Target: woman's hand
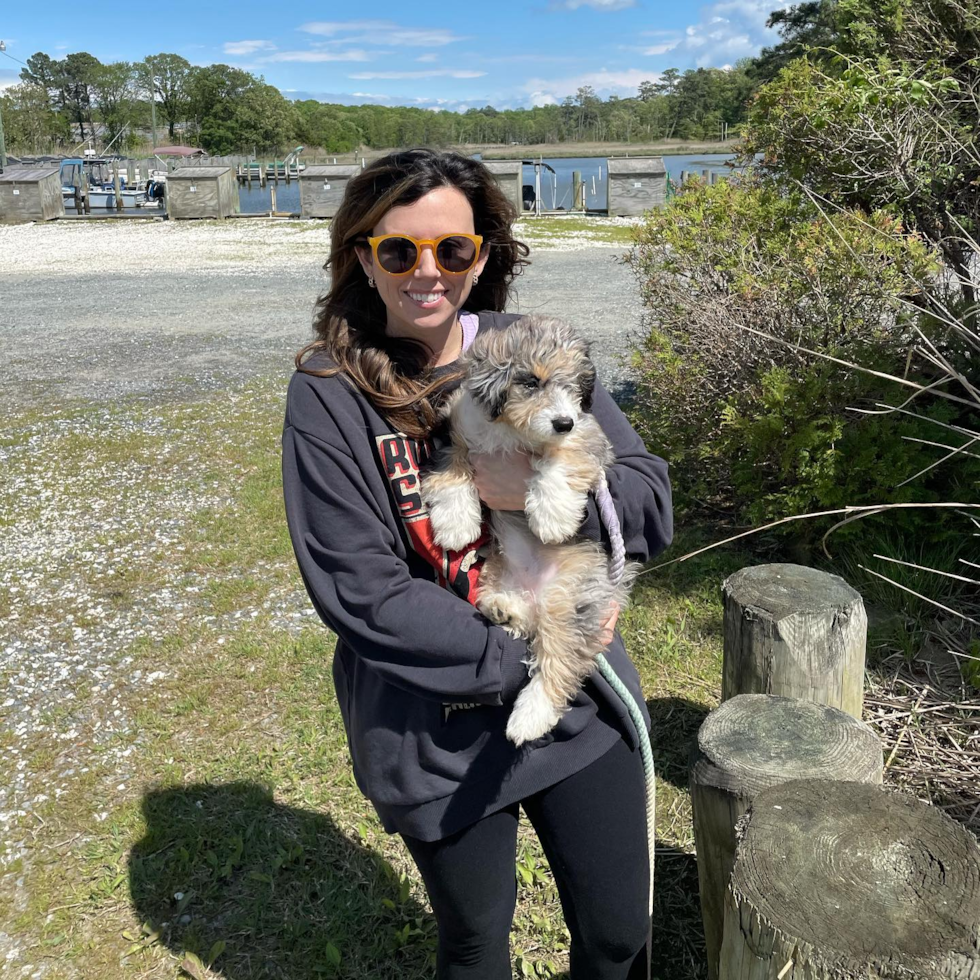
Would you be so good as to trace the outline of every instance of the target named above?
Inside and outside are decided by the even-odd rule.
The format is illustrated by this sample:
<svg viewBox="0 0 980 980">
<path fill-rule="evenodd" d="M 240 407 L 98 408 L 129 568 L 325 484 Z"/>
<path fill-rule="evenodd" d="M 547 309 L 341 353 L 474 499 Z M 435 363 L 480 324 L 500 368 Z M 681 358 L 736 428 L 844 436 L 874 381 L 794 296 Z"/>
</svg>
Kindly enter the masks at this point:
<svg viewBox="0 0 980 980">
<path fill-rule="evenodd" d="M 471 454 L 470 460 L 474 471 L 474 480 L 481 500 L 492 510 L 524 511 L 527 490 L 527 483 L 534 473 L 529 456 L 525 453 L 516 450 L 503 453 Z"/>
<path fill-rule="evenodd" d="M 620 609 L 619 605 L 615 602 L 611 602 L 609 606 L 609 616 L 601 625 L 602 632 L 600 636 L 601 641 L 606 648 L 613 642 Z"/>
</svg>

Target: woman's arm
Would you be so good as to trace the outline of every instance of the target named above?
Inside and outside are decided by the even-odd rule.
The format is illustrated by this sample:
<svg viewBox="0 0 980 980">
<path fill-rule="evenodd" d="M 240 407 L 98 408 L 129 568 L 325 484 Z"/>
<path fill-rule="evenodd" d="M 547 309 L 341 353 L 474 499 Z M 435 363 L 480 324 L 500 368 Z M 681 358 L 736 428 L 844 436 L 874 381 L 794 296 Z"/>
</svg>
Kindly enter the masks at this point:
<svg viewBox="0 0 980 980">
<path fill-rule="evenodd" d="M 514 638 L 482 617 L 470 604 L 433 582 L 412 577 L 405 562 L 395 555 L 395 541 L 358 466 L 340 439 L 321 438 L 287 424 L 283 434 L 283 484 L 289 530 L 302 577 L 318 614 L 360 660 L 390 683 L 421 697 L 446 702 L 506 703 L 512 700 L 527 677 L 525 641 Z"/>
<path fill-rule="evenodd" d="M 612 444 L 615 457 L 613 464 L 607 468 L 607 480 L 621 528 L 627 555 L 634 560 L 645 562 L 665 550 L 672 540 L 673 530 L 672 501 L 667 462 L 649 452 L 611 396 L 601 384 L 597 383 L 593 403 L 593 414 Z M 579 533 L 598 541 L 608 541 L 595 502 L 590 495 L 585 519 Z"/>
</svg>

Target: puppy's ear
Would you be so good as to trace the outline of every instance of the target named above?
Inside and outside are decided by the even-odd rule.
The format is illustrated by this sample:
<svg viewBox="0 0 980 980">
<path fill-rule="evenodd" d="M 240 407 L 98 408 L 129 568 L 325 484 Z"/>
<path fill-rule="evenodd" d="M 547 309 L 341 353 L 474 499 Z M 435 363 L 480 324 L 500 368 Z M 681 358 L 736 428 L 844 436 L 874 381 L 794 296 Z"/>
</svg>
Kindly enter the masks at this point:
<svg viewBox="0 0 980 980">
<path fill-rule="evenodd" d="M 581 400 L 581 406 L 584 411 L 588 412 L 592 410 L 593 401 L 596 383 L 596 371 L 594 366 L 591 361 L 587 361 L 580 376 Z"/>
<path fill-rule="evenodd" d="M 474 400 L 483 410 L 491 421 L 495 421 L 502 413 L 506 404 L 511 374 L 511 370 L 493 356 L 482 356 L 478 353 L 472 360 L 466 385 Z"/>
</svg>

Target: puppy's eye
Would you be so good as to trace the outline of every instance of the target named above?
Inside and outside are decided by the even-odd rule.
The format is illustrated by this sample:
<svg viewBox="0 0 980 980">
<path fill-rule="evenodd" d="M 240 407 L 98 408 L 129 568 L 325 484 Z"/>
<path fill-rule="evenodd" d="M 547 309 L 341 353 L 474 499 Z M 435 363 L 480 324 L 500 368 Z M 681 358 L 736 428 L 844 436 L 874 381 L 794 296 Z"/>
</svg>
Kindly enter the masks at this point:
<svg viewBox="0 0 980 980">
<path fill-rule="evenodd" d="M 517 379 L 517 383 L 528 389 L 537 389 L 539 386 L 539 379 L 533 375 L 526 375 Z"/>
</svg>

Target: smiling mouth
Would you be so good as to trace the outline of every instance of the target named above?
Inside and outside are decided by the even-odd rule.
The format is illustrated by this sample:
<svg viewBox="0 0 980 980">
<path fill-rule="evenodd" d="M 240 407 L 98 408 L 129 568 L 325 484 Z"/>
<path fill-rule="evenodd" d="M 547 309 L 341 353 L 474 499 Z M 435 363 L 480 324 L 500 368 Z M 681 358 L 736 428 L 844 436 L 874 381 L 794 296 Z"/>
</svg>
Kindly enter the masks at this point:
<svg viewBox="0 0 980 980">
<path fill-rule="evenodd" d="M 423 306 L 435 306 L 443 297 L 445 293 L 439 292 L 408 292 L 407 295 L 416 303 Z"/>
</svg>

